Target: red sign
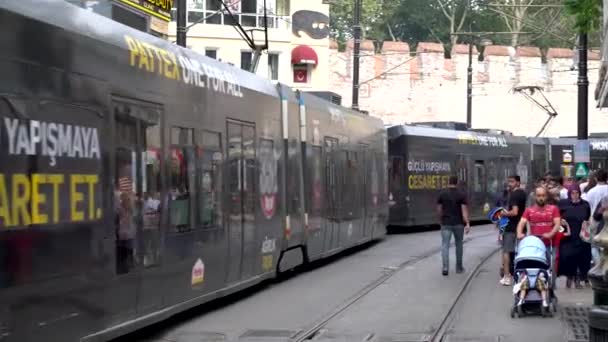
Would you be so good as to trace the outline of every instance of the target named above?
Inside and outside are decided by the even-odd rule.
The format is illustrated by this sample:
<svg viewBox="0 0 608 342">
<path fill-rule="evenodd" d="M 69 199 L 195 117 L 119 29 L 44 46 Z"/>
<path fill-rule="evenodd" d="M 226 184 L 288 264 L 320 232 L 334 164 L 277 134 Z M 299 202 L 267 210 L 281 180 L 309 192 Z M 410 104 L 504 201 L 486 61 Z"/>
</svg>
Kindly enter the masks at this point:
<svg viewBox="0 0 608 342">
<path fill-rule="evenodd" d="M 294 69 L 294 83 L 308 83 L 308 74 L 307 69 Z"/>
</svg>

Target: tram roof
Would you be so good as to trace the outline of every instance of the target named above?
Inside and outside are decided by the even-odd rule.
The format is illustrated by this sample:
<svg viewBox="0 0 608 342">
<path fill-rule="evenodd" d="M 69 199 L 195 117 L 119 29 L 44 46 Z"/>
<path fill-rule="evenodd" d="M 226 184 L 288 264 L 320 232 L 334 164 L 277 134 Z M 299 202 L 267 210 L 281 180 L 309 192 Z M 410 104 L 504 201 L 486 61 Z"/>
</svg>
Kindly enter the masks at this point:
<svg viewBox="0 0 608 342">
<path fill-rule="evenodd" d="M 491 136 L 504 138 L 508 143 L 517 143 L 528 144 L 527 139 L 524 137 L 507 135 L 500 135 L 488 133 L 482 133 L 470 131 L 464 131 L 452 130 L 419 126 L 403 125 L 399 125 L 388 128 L 388 135 L 389 139 L 396 138 L 403 135 L 410 136 L 415 136 L 430 137 L 444 139 L 451 139 L 456 140 L 464 136 Z"/>
<path fill-rule="evenodd" d="M 128 50 L 123 36 L 127 35 L 173 53 L 177 56 L 184 56 L 197 61 L 203 65 L 207 65 L 233 75 L 240 86 L 255 91 L 278 97 L 277 87 L 268 80 L 248 72 L 213 59 L 186 48 L 175 45 L 165 40 L 127 26 L 100 15 L 76 6 L 63 0 L 47 0 L 43 1 L 29 0 L 21 0 L 17 1 L 0 1 L 0 8 L 62 29 L 71 33 L 88 37 L 125 51 L 126 54 Z M 125 59 L 124 63 L 128 63 L 128 59 Z"/>
</svg>

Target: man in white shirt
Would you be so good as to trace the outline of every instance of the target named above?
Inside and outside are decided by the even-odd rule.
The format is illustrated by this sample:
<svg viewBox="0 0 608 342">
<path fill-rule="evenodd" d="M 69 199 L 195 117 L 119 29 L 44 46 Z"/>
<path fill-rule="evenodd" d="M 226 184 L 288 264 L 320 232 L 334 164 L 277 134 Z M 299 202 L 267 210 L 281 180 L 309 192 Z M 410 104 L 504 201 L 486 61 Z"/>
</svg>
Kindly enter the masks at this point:
<svg viewBox="0 0 608 342">
<path fill-rule="evenodd" d="M 608 174 L 604 169 L 598 170 L 595 174 L 597 181 L 597 185 L 593 188 L 587 192 L 586 197 L 587 202 L 589 203 L 592 215 L 596 210 L 598 205 L 604 197 L 608 197 L 608 183 L 607 185 L 608 178 Z"/>
</svg>

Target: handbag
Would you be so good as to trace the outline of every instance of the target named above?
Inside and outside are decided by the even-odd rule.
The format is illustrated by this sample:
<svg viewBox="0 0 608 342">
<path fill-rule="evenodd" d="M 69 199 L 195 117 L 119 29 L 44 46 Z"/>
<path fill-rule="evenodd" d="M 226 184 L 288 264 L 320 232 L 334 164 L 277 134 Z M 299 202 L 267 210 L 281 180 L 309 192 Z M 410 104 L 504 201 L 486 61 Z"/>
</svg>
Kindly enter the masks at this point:
<svg viewBox="0 0 608 342">
<path fill-rule="evenodd" d="M 582 241 L 587 243 L 591 243 L 592 231 L 592 230 L 596 230 L 597 228 L 598 223 L 593 219 L 591 219 L 591 222 L 587 224 L 582 226 L 580 231 L 579 236 Z"/>
</svg>

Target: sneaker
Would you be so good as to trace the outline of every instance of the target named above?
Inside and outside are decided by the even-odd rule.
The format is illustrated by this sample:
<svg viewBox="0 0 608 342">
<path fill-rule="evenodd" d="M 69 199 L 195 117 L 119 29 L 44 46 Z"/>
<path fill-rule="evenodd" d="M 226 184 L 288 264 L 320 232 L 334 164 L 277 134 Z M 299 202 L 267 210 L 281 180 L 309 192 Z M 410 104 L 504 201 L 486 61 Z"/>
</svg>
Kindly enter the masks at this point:
<svg viewBox="0 0 608 342">
<path fill-rule="evenodd" d="M 500 280 L 500 284 L 504 286 L 511 286 L 512 284 L 512 282 L 511 277 L 504 277 Z"/>
<path fill-rule="evenodd" d="M 546 308 L 550 306 L 549 305 L 547 301 L 545 300 L 543 300 L 542 305 L 544 305 L 542 306 Z"/>
<path fill-rule="evenodd" d="M 448 270 L 444 270 L 446 269 L 442 270 L 442 274 L 443 276 L 447 276 L 448 274 Z"/>
<path fill-rule="evenodd" d="M 465 269 L 462 267 L 458 268 L 456 270 L 457 275 L 458 274 L 460 274 L 465 272 Z"/>
</svg>

